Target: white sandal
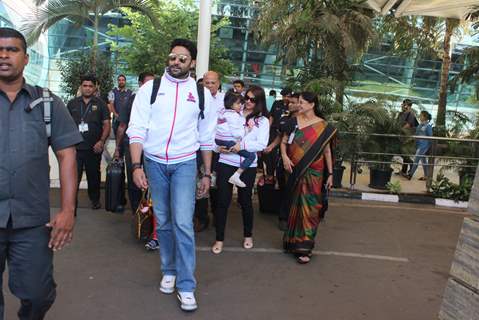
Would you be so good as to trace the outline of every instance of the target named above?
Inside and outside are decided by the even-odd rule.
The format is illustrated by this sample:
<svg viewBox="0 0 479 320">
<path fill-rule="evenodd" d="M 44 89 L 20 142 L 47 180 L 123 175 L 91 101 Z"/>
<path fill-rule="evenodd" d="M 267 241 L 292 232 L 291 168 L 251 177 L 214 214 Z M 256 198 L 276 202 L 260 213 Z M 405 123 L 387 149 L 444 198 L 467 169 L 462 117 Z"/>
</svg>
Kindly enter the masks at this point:
<svg viewBox="0 0 479 320">
<path fill-rule="evenodd" d="M 216 241 L 214 245 L 213 245 L 211 250 L 212 252 L 212 253 L 216 254 L 220 254 L 222 252 L 223 248 L 223 242 L 221 241 Z"/>
<path fill-rule="evenodd" d="M 253 238 L 251 237 L 245 237 L 243 243 L 243 248 L 246 249 L 252 249 L 254 245 L 253 244 Z"/>
</svg>

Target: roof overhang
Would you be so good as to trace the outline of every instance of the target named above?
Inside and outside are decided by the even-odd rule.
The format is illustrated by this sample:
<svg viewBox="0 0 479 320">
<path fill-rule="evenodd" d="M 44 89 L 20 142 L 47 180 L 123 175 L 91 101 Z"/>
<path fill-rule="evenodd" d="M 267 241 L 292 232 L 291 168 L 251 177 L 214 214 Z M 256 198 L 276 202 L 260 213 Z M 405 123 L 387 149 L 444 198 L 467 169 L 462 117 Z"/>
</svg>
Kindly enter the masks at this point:
<svg viewBox="0 0 479 320">
<path fill-rule="evenodd" d="M 383 15 L 386 15 L 392 11 L 396 17 L 412 15 L 429 16 L 448 18 L 454 18 L 464 20 L 467 16 L 475 7 L 479 7 L 479 0 L 367 0 L 368 5 L 373 9 Z"/>
</svg>

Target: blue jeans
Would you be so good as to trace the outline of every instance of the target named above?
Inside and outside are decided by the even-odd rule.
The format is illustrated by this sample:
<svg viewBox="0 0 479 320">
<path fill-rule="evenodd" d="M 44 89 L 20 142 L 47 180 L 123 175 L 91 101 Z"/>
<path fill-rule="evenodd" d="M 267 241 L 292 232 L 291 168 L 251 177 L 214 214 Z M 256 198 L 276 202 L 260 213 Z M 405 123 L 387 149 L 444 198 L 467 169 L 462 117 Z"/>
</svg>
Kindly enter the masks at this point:
<svg viewBox="0 0 479 320">
<path fill-rule="evenodd" d="M 242 157 L 246 159 L 245 160 L 241 162 L 240 167 L 242 169 L 248 169 L 255 160 L 256 158 L 256 153 L 254 152 L 249 152 L 245 150 L 241 150 L 237 153 Z M 236 143 L 235 141 L 229 141 L 217 139 L 215 139 L 215 143 L 219 146 L 225 146 L 223 147 L 230 148 L 237 144 Z"/>
<path fill-rule="evenodd" d="M 428 152 L 429 148 L 418 148 L 416 151 L 414 162 L 410 169 L 409 174 L 411 176 L 413 176 L 418 167 L 420 161 L 422 164 L 424 172 L 424 176 L 427 177 L 428 175 L 428 168 L 427 157 L 425 157 L 426 153 Z"/>
<path fill-rule="evenodd" d="M 195 242 L 193 224 L 193 218 L 195 203 L 197 164 L 195 159 L 171 165 L 163 164 L 153 161 L 145 157 L 144 163 L 148 180 L 153 203 L 154 214 L 157 220 L 157 232 L 160 248 L 161 268 L 163 275 L 176 275 L 176 286 L 179 292 L 194 292 L 196 285 L 194 274 L 196 261 L 195 256 Z"/>
</svg>

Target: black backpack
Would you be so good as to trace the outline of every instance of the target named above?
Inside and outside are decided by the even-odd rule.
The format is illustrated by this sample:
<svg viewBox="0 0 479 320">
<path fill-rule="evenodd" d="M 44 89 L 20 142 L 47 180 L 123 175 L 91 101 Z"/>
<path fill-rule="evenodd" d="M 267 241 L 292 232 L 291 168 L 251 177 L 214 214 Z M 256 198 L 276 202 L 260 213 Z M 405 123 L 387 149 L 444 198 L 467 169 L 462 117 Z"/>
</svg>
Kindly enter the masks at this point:
<svg viewBox="0 0 479 320">
<path fill-rule="evenodd" d="M 204 119 L 204 89 L 203 85 L 199 84 L 197 84 L 197 90 L 199 98 L 199 106 L 200 112 L 199 117 L 200 119 Z M 161 77 L 158 77 L 154 79 L 152 92 L 150 100 L 150 105 L 153 105 L 156 100 L 157 95 L 161 84 Z"/>
</svg>

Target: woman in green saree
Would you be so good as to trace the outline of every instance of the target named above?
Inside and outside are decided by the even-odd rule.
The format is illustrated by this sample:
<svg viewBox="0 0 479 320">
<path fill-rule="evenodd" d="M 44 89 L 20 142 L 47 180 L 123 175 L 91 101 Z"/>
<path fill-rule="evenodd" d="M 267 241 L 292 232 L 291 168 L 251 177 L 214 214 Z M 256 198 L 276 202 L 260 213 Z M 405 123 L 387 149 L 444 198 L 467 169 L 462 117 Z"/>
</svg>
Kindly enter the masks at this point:
<svg viewBox="0 0 479 320">
<path fill-rule="evenodd" d="M 283 243 L 285 251 L 295 255 L 299 263 L 308 263 L 311 257 L 318 226 L 322 215 L 321 211 L 324 207 L 325 193 L 333 186 L 333 163 L 331 145 L 336 135 L 337 130 L 327 123 L 319 112 L 319 105 L 317 96 L 309 92 L 304 92 L 299 96 L 300 110 L 296 118 L 292 119 L 291 130 L 283 137 L 281 150 L 283 162 L 286 171 L 290 173 L 285 192 L 288 196 L 282 205 L 282 209 L 288 216 L 288 227 L 284 234 Z"/>
</svg>

